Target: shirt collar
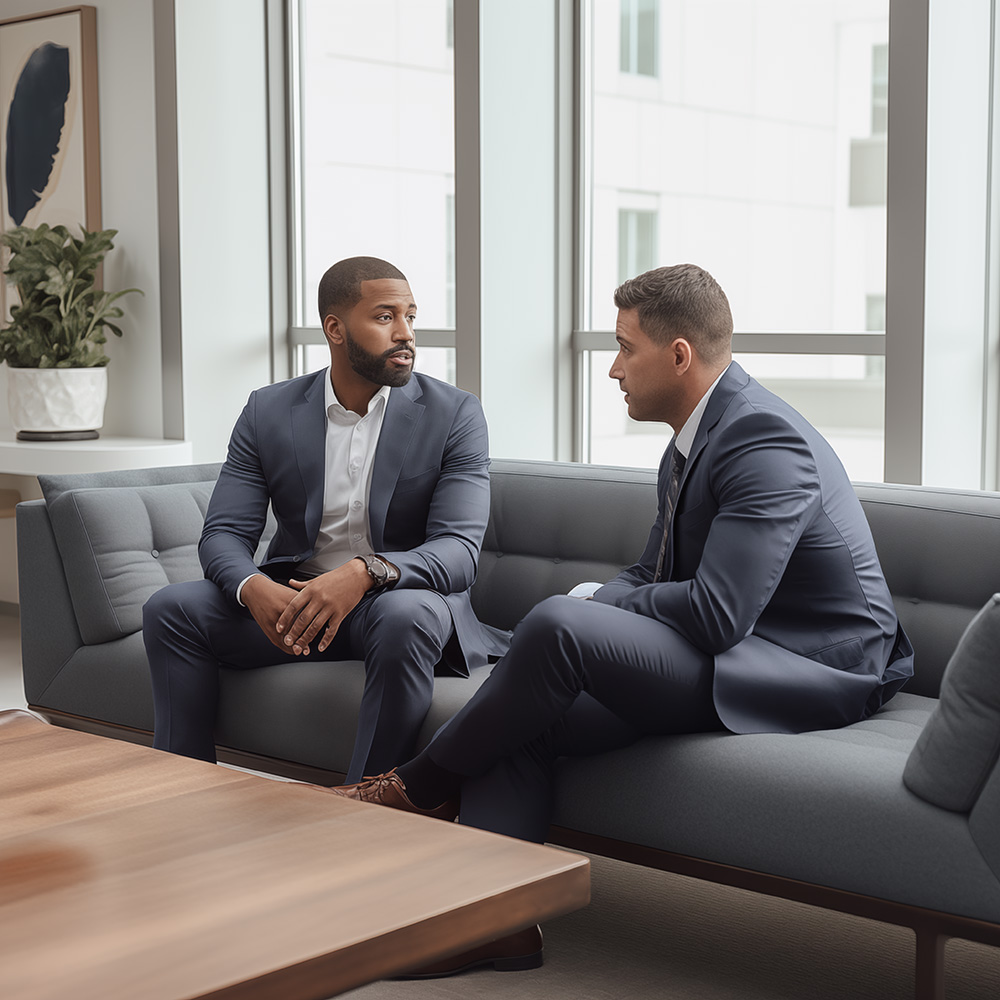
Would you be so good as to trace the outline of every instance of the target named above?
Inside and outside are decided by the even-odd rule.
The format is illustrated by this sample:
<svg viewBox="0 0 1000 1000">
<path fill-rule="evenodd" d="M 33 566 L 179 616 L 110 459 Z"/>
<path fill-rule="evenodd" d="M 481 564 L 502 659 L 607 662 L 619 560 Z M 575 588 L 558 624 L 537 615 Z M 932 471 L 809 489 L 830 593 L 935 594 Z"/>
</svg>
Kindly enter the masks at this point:
<svg viewBox="0 0 1000 1000">
<path fill-rule="evenodd" d="M 353 411 L 348 411 L 337 398 L 333 388 L 332 381 L 331 369 L 329 366 L 326 370 L 325 385 L 325 408 L 328 418 L 333 419 L 347 417 L 356 422 L 363 418 Z M 372 413 L 374 408 L 380 406 L 385 407 L 388 402 L 390 387 L 384 384 L 375 394 L 369 404 L 368 413 Z"/>
<path fill-rule="evenodd" d="M 727 366 L 703 395 L 677 435 L 675 441 L 675 448 L 685 459 L 688 457 L 703 416 L 711 396 L 729 366 Z"/>
</svg>

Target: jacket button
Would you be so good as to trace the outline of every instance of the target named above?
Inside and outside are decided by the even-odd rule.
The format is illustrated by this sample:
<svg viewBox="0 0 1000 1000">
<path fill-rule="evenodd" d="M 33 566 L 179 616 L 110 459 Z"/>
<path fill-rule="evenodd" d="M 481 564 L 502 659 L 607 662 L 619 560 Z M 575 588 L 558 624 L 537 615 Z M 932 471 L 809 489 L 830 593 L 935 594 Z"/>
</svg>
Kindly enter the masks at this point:
<svg viewBox="0 0 1000 1000">
<path fill-rule="evenodd" d="M 151 554 L 153 558 L 157 558 L 159 557 L 159 553 L 157 549 L 151 549 Z"/>
</svg>

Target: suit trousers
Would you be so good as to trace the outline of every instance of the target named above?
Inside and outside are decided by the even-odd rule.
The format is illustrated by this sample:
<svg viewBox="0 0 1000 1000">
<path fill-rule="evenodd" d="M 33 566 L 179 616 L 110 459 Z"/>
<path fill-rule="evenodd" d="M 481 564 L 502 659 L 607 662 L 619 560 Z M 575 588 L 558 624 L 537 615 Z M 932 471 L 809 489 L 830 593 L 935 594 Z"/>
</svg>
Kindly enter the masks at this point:
<svg viewBox="0 0 1000 1000">
<path fill-rule="evenodd" d="M 270 643 L 248 610 L 226 596 L 212 581 L 202 580 L 169 585 L 152 596 L 143 608 L 143 635 L 152 678 L 155 724 L 154 747 L 208 761 L 216 761 L 214 733 L 219 693 L 219 668 L 246 669 L 299 660 Z M 342 623 L 332 643 L 320 654 L 313 645 L 309 658 L 327 661 L 364 660 L 366 676 L 355 743 L 347 781 L 356 782 L 366 775 L 385 772 L 413 755 L 417 735 L 432 700 L 434 671 L 453 632 L 451 612 L 442 596 L 430 590 L 404 589 L 368 593 Z"/>
<path fill-rule="evenodd" d="M 712 701 L 713 658 L 693 646 L 676 631 L 659 621 L 611 606 L 569 597 L 552 597 L 538 604 L 516 628 L 509 651 L 462 710 L 437 733 L 427 751 L 434 764 L 462 776 L 460 822 L 526 840 L 543 842 L 550 824 L 553 767 L 558 757 L 601 753 L 627 746 L 648 735 L 713 731 L 723 728 Z"/>
</svg>

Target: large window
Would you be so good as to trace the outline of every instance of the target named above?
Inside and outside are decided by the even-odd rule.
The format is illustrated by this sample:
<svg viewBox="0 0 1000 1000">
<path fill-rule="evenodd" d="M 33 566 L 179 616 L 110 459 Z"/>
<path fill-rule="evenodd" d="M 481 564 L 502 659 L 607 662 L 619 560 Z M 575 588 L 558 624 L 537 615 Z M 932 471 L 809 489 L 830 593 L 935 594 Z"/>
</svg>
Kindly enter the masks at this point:
<svg viewBox="0 0 1000 1000">
<path fill-rule="evenodd" d="M 293 118 L 297 164 L 293 179 L 296 190 L 294 327 L 298 329 L 295 368 L 305 371 L 329 363 L 314 302 L 319 279 L 329 265 L 347 256 L 370 255 L 390 260 L 407 275 L 418 304 L 418 368 L 444 378 L 454 378 L 453 352 L 440 334 L 454 327 L 454 85 L 451 3 L 447 0 L 359 3 L 349 0 L 299 0 L 296 9 L 294 68 L 298 83 Z M 428 345 L 419 330 L 434 330 Z"/>
<path fill-rule="evenodd" d="M 880 455 L 892 480 L 973 487 L 1000 484 L 1000 290 L 995 262 L 1000 258 L 1000 155 L 994 97 L 1000 24 L 991 18 L 995 4 L 944 6 L 932 21 L 926 3 L 903 0 L 797 3 L 782 0 L 576 0 L 554 4 L 434 0 L 290 0 L 293 300 L 290 341 L 299 370 L 326 362 L 312 299 L 321 270 L 342 255 L 368 252 L 393 259 L 409 275 L 419 304 L 419 366 L 482 396 L 496 455 L 656 465 L 670 430 L 631 423 L 607 371 L 615 348 L 613 291 L 623 278 L 660 264 L 694 261 L 714 272 L 733 302 L 736 357 L 752 374 L 797 406 L 829 438 L 856 479 L 881 479 Z"/>
<path fill-rule="evenodd" d="M 888 0 L 870 0 L 850 5 L 788 4 L 784 0 L 679 0 L 656 14 L 656 5 L 623 0 L 593 0 L 585 5 L 584 200 L 589 238 L 581 252 L 588 292 L 580 319 L 583 331 L 613 331 L 615 318 L 612 290 L 624 278 L 656 265 L 692 261 L 710 270 L 728 292 L 738 333 L 787 334 L 798 342 L 786 352 L 741 354 L 750 372 L 795 402 L 812 403 L 818 420 L 855 478 L 881 478 L 883 378 L 862 356 L 830 356 L 828 342 L 813 357 L 801 353 L 811 333 L 859 333 L 870 329 L 872 302 L 885 299 L 885 134 L 877 137 L 858 168 L 857 140 L 871 144 L 873 132 L 885 122 Z M 601 355 L 590 362 L 589 429 L 584 439 L 584 457 L 598 462 L 626 455 L 637 464 L 655 465 L 663 448 L 664 433 L 651 433 L 626 418 L 614 385 L 602 387 L 607 357 Z M 641 83 L 620 72 L 626 69 L 626 53 L 660 53 L 659 77 Z M 623 199 L 640 197 L 657 205 L 656 211 L 622 206 Z M 642 73 L 637 55 L 627 63 L 631 73 Z"/>
</svg>

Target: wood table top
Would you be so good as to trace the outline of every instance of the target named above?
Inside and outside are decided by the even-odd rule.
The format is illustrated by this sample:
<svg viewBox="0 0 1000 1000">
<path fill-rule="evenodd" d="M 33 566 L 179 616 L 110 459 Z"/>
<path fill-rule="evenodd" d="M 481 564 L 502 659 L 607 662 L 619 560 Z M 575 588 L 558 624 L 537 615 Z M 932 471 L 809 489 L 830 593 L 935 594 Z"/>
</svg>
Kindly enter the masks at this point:
<svg viewBox="0 0 1000 1000">
<path fill-rule="evenodd" d="M 589 898 L 589 862 L 583 857 L 461 826 L 327 795 L 305 785 L 276 781 L 138 746 L 51 726 L 25 711 L 0 712 L 0 993 L 8 1000 L 178 1000 L 199 997 L 320 1000 L 371 981 L 402 972 L 585 905 Z"/>
</svg>

